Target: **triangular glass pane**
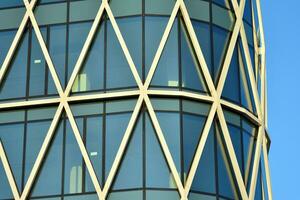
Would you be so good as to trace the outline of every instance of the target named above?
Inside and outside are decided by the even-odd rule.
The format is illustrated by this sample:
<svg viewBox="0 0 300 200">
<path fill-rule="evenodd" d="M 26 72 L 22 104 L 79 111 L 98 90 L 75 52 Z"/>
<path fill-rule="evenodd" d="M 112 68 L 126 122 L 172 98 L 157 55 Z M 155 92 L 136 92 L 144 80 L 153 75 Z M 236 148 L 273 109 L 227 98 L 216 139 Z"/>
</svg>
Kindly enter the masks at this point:
<svg viewBox="0 0 300 200">
<path fill-rule="evenodd" d="M 150 16 L 146 16 L 145 19 L 145 76 L 147 76 L 158 48 L 164 32 L 167 25 L 169 19 L 168 17 Z M 149 0 L 150 3 L 153 0 Z"/>
<path fill-rule="evenodd" d="M 27 63 L 28 45 L 28 41 L 29 35 L 27 30 L 23 34 L 22 38 L 20 40 L 16 50 L 13 56 L 0 86 L 0 100 L 19 98 L 25 98 L 26 94 L 26 87 L 27 67 Z"/>
<path fill-rule="evenodd" d="M 251 178 L 252 168 L 254 155 L 255 147 L 255 141 L 254 137 L 256 136 L 256 129 L 248 120 L 244 120 L 242 121 L 243 131 L 243 151 L 244 157 L 244 181 L 248 187 L 248 183 Z"/>
<path fill-rule="evenodd" d="M 53 119 L 55 113 L 57 108 L 53 107 L 48 107 L 50 108 L 45 108 L 31 109 L 27 111 L 26 135 L 25 156 L 25 171 L 24 178 L 25 184 L 32 170 L 32 168 L 36 160 L 43 143 L 47 134 Z"/>
<path fill-rule="evenodd" d="M 140 116 L 140 117 L 137 121 L 130 140 L 123 156 L 122 162 L 121 162 L 117 173 L 115 177 L 115 180 L 113 185 L 112 190 L 118 190 L 134 188 L 142 188 L 143 184 L 143 128 L 142 124 L 143 120 L 143 116 Z M 128 174 L 130 174 L 130 179 L 128 179 Z"/>
<path fill-rule="evenodd" d="M 180 125 L 180 115 L 179 113 L 169 112 L 157 112 L 157 117 L 164 136 L 173 159 L 179 174 L 181 171 L 181 146 Z"/>
<path fill-rule="evenodd" d="M 1 31 L 0 34 L 0 42 L 1 40 L 0 47 L 0 68 L 1 68 L 5 58 L 7 55 L 9 49 L 14 38 L 15 37 L 16 31 Z"/>
<path fill-rule="evenodd" d="M 72 93 L 92 91 L 101 90 L 103 90 L 104 86 L 104 45 L 105 47 L 104 41 L 104 37 L 105 29 L 104 22 L 102 22 L 99 26 L 96 32 L 93 40 L 87 53 L 84 61 L 81 67 L 81 69 L 77 75 L 72 88 Z"/>
<path fill-rule="evenodd" d="M 105 171 L 105 179 L 107 178 L 110 171 L 113 163 L 115 159 L 117 152 L 119 148 L 125 132 L 127 128 L 131 115 L 131 113 L 122 113 L 120 114 L 112 114 L 106 115 L 106 123 L 105 128 L 106 132 L 105 141 Z"/>
<path fill-rule="evenodd" d="M 217 155 L 218 171 L 219 195 L 226 198 L 235 199 L 240 199 L 238 193 L 236 189 L 237 187 L 235 181 L 235 179 L 231 165 L 231 162 L 228 155 L 227 154 L 227 150 L 226 145 L 223 141 L 221 130 L 218 126 L 215 127 L 217 127 L 216 131 L 217 145 Z"/>
<path fill-rule="evenodd" d="M 129 52 L 131 56 L 136 67 L 140 77 L 142 78 L 143 76 L 142 59 L 142 43 L 143 45 L 142 38 L 142 17 L 138 16 L 136 17 L 122 18 L 116 19 L 118 25 L 126 44 Z M 122 6 L 127 10 L 128 8 L 135 7 L 139 6 L 140 3 L 141 5 L 141 0 L 126 0 L 128 1 L 121 0 L 117 0 L 121 2 L 126 2 L 130 4 L 130 6 L 133 2 L 135 4 L 130 7 L 128 5 L 126 6 Z M 118 3 L 122 5 L 124 3 Z"/>
<path fill-rule="evenodd" d="M 135 80 L 130 67 L 121 46 L 115 32 L 111 22 L 108 19 L 107 24 L 107 54 L 106 77 L 106 87 L 107 89 L 111 89 L 128 88 L 137 87 Z"/>
<path fill-rule="evenodd" d="M 214 62 L 214 79 L 215 83 L 217 83 L 222 69 L 223 61 L 226 55 L 227 50 L 230 36 L 230 32 L 225 29 L 218 27 L 214 25 L 212 29 L 213 35 L 213 42 Z"/>
<path fill-rule="evenodd" d="M 68 81 L 74 69 L 74 68 L 82 49 L 84 44 L 86 40 L 92 24 L 91 22 L 85 22 L 81 23 L 77 23 L 71 24 L 69 26 L 69 32 L 68 39 L 69 37 L 68 44 L 68 69 L 67 67 Z"/>
<path fill-rule="evenodd" d="M 261 200 L 263 199 L 262 194 L 263 196 L 262 189 L 261 168 L 260 162 L 259 161 L 259 166 L 258 170 L 257 179 L 255 193 L 254 200 Z"/>
<path fill-rule="evenodd" d="M 33 186 L 32 191 L 30 194 L 30 197 L 41 196 L 56 195 L 61 194 L 61 190 L 62 186 L 61 184 L 62 176 L 63 148 L 63 122 L 60 122 L 54 134 L 53 138 L 53 142 L 49 145 L 49 149 L 48 152 L 45 157 L 35 182 Z M 44 186 L 47 185 L 47 187 Z"/>
<path fill-rule="evenodd" d="M 12 191 L 9 184 L 4 168 L 0 159 L 0 178 L 1 176 L 0 183 L 0 199 L 13 199 L 13 196 Z"/>
<path fill-rule="evenodd" d="M 186 178 L 187 177 L 199 143 L 209 110 L 210 110 L 210 106 L 208 104 L 191 101 L 185 100 L 183 100 L 182 103 L 183 112 L 182 117 L 182 131 L 183 149 L 184 171 L 184 178 Z"/>
<path fill-rule="evenodd" d="M 192 191 L 208 193 L 215 194 L 216 192 L 216 179 L 215 168 L 216 170 L 215 161 L 215 146 L 214 127 L 212 127 L 210 131 L 201 156 L 193 182 L 191 188 Z M 193 195 L 191 194 L 189 198 L 190 199 Z"/>
<path fill-rule="evenodd" d="M 240 75 L 240 82 L 241 100 L 241 105 L 253 112 L 256 113 L 256 109 L 254 101 L 254 98 L 250 81 L 249 72 L 248 74 L 248 69 L 244 55 L 243 49 L 241 45 L 241 43 L 239 43 L 239 57 Z"/>
<path fill-rule="evenodd" d="M 169 169 L 168 165 L 166 161 L 160 144 L 157 137 L 153 126 L 150 118 L 147 114 L 146 117 L 146 187 L 151 188 L 171 188 L 175 189 L 176 188 L 176 184 L 174 180 L 173 176 Z"/>
<path fill-rule="evenodd" d="M 192 20 L 192 24 L 194 28 L 195 32 L 205 60 L 210 73 L 213 78 L 212 74 L 213 70 L 212 71 L 213 65 L 212 67 L 211 48 L 211 41 L 210 26 L 208 23 L 200 22 L 201 21 Z M 200 2 L 202 2 L 201 0 Z M 205 2 L 204 0 L 203 2 Z"/>
<path fill-rule="evenodd" d="M 67 34 L 67 26 L 65 25 L 53 25 L 49 27 L 49 41 L 48 45 L 49 53 L 51 57 L 52 61 L 61 84 L 63 88 L 66 84 L 66 52 L 67 47 L 66 49 L 67 40 L 66 42 Z M 53 94 L 57 94 L 57 90 L 55 85 L 53 81 L 48 81 L 47 91 L 49 95 Z M 48 80 L 51 80 L 52 75 L 48 72 Z"/>
<path fill-rule="evenodd" d="M 207 92 L 207 89 L 205 80 L 202 73 L 202 69 L 201 68 L 194 50 L 193 44 L 191 43 L 190 38 L 183 20 L 180 21 L 181 35 L 180 34 L 181 42 L 181 52 L 182 82 L 182 86 L 183 88 L 195 90 L 203 92 Z"/>
<path fill-rule="evenodd" d="M 167 40 L 161 55 L 154 74 L 151 84 L 151 86 L 173 87 L 179 87 L 179 61 L 178 56 L 179 58 L 178 45 L 178 18 L 176 18 L 173 24 Z"/>
<path fill-rule="evenodd" d="M 240 93 L 239 80 L 239 75 L 240 77 L 239 68 L 239 64 L 237 47 L 235 47 L 231 61 L 231 63 L 229 67 L 227 75 L 222 93 L 222 97 L 225 99 L 227 99 L 237 104 L 239 104 L 240 100 L 240 96 L 239 91 Z"/>
<path fill-rule="evenodd" d="M 6 156 L 15 179 L 17 187 L 21 191 L 22 180 L 23 152 L 24 130 L 24 125 L 22 122 L 15 124 L 0 125 L 0 138 L 4 149 L 6 154 Z M 6 177 L 2 162 L 0 162 L 0 177 L 3 177 L 3 181 L 0 181 L 1 186 L 0 189 L 0 195 L 1 199 L 8 199 L 12 197 L 12 196 L 8 181 L 5 177 Z M 1 113 L 1 115 L 6 117 L 10 116 L 14 118 L 20 118 L 20 122 L 24 116 L 24 112 L 12 112 L 8 113 Z"/>
</svg>

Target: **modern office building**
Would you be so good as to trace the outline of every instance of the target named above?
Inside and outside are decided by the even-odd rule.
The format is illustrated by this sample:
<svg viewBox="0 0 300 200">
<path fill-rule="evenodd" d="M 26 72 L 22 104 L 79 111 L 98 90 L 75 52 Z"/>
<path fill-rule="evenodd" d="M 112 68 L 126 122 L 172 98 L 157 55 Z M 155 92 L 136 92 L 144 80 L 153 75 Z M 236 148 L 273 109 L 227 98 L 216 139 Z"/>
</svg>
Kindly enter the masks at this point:
<svg viewBox="0 0 300 200">
<path fill-rule="evenodd" d="M 24 200 L 28 199 L 45 200 L 235 200 L 272 200 L 268 155 L 270 140 L 267 132 L 265 48 L 260 5 L 261 0 L 83 0 L 0 0 L 0 196 L 0 200 Z"/>
</svg>

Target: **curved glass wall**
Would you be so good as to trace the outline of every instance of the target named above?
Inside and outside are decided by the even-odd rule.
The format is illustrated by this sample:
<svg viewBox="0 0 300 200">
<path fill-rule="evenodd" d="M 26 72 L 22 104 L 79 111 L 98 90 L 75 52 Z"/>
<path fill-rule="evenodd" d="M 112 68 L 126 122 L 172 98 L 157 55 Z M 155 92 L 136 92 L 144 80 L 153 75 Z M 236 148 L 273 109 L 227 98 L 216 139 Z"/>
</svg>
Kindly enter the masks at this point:
<svg viewBox="0 0 300 200">
<path fill-rule="evenodd" d="M 22 0 L 9 1 L 0 1 L 0 19 L 10 17 L 12 20 L 0 20 L 0 62 L 0 66 L 5 67 L 7 58 L 7 69 L 0 83 L 0 140 L 2 144 L 19 193 L 26 189 L 26 185 L 34 164 L 47 135 L 53 130 L 53 134 L 40 167 L 28 194 L 28 199 L 48 200 L 77 199 L 99 200 L 94 184 L 96 180 L 100 187 L 107 189 L 106 200 L 181 200 L 181 195 L 178 186 L 178 179 L 184 188 L 189 180 L 189 175 L 200 144 L 205 136 L 203 132 L 208 121 L 212 121 L 200 160 L 191 183 L 188 200 L 227 200 L 242 199 L 221 123 L 218 114 L 210 116 L 214 101 L 200 63 L 198 50 L 194 46 L 193 39 L 198 41 L 215 88 L 219 86 L 220 78 L 231 41 L 236 19 L 231 2 L 226 0 L 184 0 L 192 27 L 188 27 L 184 14 L 179 8 L 158 59 L 156 67 L 154 61 L 175 4 L 176 0 L 110 0 L 109 4 L 114 20 L 105 9 L 80 69 L 70 89 L 70 96 L 65 98 L 70 106 L 69 114 L 65 103 L 61 113 L 57 114 L 57 108 L 64 103 L 56 88 L 54 72 L 63 90 L 67 87 L 102 1 L 98 0 L 38 0 L 33 12 L 40 32 L 40 37 L 34 28 L 34 23 L 28 21 L 10 59 L 7 55 L 26 11 Z M 261 59 L 254 50 L 259 42 L 256 33 L 257 21 L 252 0 L 246 0 L 243 21 L 252 69 L 248 65 L 247 58 L 241 36 L 237 38 L 220 98 L 226 124 L 240 171 L 248 194 L 250 188 L 255 151 L 260 123 L 254 96 L 249 68 L 253 71 L 256 87 L 261 93 L 260 64 Z M 268 199 L 265 166 L 262 158 L 259 164 L 258 177 L 255 192 L 255 200 Z M 132 65 L 119 37 L 123 38 L 142 84 L 150 80 L 148 91 L 149 101 L 145 99 L 141 104 L 138 99 L 141 92 L 132 71 Z M 0 200 L 14 200 L 9 181 L 6 177 L 6 170 L 0 161 Z M 55 70 L 51 70 L 42 43 L 44 43 Z M 120 147 L 125 146 L 119 163 L 115 166 Z M 132 130 L 128 141 L 124 143 L 128 129 L 132 123 Z M 86 159 L 90 160 L 95 176 L 91 175 Z M 149 75 L 154 66 L 153 77 L 149 80 Z M 191 37 L 190 28 L 195 32 L 195 38 Z M 122 34 L 116 34 L 116 25 Z M 111 181 L 111 185 L 106 188 L 107 180 Z M 85 158 L 82 147 L 87 151 Z M 80 136 L 75 137 L 77 130 Z M 58 118 L 57 124 L 53 119 Z M 169 163 L 172 159 L 174 166 Z"/>
</svg>

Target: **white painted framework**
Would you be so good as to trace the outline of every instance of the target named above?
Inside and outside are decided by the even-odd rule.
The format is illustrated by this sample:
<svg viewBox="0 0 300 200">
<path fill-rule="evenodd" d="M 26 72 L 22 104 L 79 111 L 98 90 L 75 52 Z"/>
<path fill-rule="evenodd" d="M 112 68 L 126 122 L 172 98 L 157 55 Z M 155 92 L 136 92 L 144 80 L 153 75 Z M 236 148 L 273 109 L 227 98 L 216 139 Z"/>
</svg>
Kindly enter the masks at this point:
<svg viewBox="0 0 300 200">
<path fill-rule="evenodd" d="M 108 194 L 135 124 L 143 102 L 145 103 L 171 172 L 174 178 L 177 188 L 182 200 L 187 200 L 188 196 L 209 132 L 216 114 L 220 122 L 221 133 L 223 135 L 229 156 L 229 161 L 233 169 L 234 175 L 240 195 L 243 200 L 253 200 L 255 195 L 255 191 L 261 153 L 263 154 L 266 178 L 267 180 L 267 190 L 263 191 L 268 193 L 269 200 L 272 200 L 271 182 L 267 152 L 268 139 L 266 133 L 267 122 L 265 52 L 264 36 L 260 4 L 260 0 L 256 0 L 256 5 L 259 22 L 258 30 L 254 29 L 254 37 L 257 37 L 256 30 L 261 40 L 261 44 L 255 43 L 255 53 L 261 57 L 261 71 L 260 75 L 262 80 L 260 99 L 258 93 L 254 71 L 252 67 L 248 45 L 242 18 L 245 5 L 245 0 L 241 0 L 239 6 L 237 0 L 230 0 L 234 9 L 236 20 L 225 58 L 217 87 L 215 87 L 193 27 L 185 4 L 183 0 L 177 0 L 174 7 L 156 53 L 147 77 L 145 83 L 143 84 L 109 5 L 108 0 L 103 0 L 95 18 L 90 31 L 77 61 L 73 72 L 65 90 L 62 87 L 33 12 L 37 0 L 23 0 L 26 7 L 26 12 L 20 25 L 6 57 L 0 71 L 0 84 L 4 79 L 4 77 L 28 21 L 30 20 L 34 29 L 60 98 L 55 98 L 39 100 L 32 100 L 23 102 L 1 103 L 0 109 L 57 104 L 59 105 L 53 119 L 28 179 L 22 192 L 18 190 L 13 174 L 8 162 L 3 146 L 0 140 L 0 158 L 4 167 L 13 195 L 16 200 L 23 200 L 27 199 L 53 136 L 61 115 L 65 111 L 68 117 L 80 150 L 98 196 L 100 200 L 105 200 Z M 105 185 L 101 188 L 81 137 L 69 104 L 71 102 L 77 102 L 97 99 L 102 100 L 121 97 L 128 97 L 130 96 L 137 97 L 138 99 L 107 179 Z M 104 12 L 106 12 L 110 20 L 136 82 L 138 86 L 137 90 L 106 93 L 77 96 L 70 96 L 72 86 L 81 67 L 99 25 Z M 200 101 L 210 102 L 212 105 L 199 143 L 185 184 L 182 183 L 178 173 L 158 120 L 153 108 L 149 95 L 183 97 Z M 199 64 L 210 94 L 209 96 L 185 91 L 153 90 L 148 89 L 176 16 L 180 10 L 198 60 Z M 257 144 L 255 150 L 253 169 L 249 194 L 248 194 L 238 163 L 223 112 L 223 107 L 228 107 L 245 116 L 255 122 L 258 127 Z M 236 42 L 239 35 L 240 35 L 246 59 L 248 73 L 250 77 L 251 89 L 254 95 L 255 106 L 258 114 L 257 117 L 246 109 L 227 101 L 220 99 L 225 82 Z M 255 63 L 257 72 L 257 61 Z"/>
</svg>

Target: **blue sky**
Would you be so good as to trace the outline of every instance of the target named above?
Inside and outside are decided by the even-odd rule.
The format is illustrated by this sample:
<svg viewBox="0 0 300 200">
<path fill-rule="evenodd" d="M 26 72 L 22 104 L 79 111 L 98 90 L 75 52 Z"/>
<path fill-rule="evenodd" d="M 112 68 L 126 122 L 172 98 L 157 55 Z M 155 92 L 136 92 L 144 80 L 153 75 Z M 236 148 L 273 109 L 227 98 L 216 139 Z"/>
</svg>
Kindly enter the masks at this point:
<svg viewBox="0 0 300 200">
<path fill-rule="evenodd" d="M 273 196 L 275 200 L 288 200 L 299 199 L 300 161 L 300 133 L 299 129 L 300 125 L 300 43 L 300 0 L 261 0 L 264 24 L 267 53 L 268 91 L 269 127 L 269 131 L 271 136 L 272 142 L 270 153 L 270 163 L 273 192 Z"/>
</svg>

